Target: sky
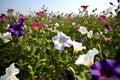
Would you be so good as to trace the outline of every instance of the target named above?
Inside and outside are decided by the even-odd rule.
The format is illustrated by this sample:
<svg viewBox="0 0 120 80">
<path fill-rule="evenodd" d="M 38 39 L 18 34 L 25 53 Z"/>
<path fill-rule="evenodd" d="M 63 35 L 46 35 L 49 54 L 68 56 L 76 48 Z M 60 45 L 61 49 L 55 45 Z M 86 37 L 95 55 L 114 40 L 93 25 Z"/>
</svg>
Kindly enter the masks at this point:
<svg viewBox="0 0 120 80">
<path fill-rule="evenodd" d="M 31 8 L 36 11 L 38 11 L 43 10 L 40 8 L 44 5 L 46 5 L 47 8 L 48 6 L 48 11 L 51 12 L 51 11 L 56 12 L 58 11 L 62 13 L 62 12 L 65 13 L 72 13 L 70 12 L 78 13 L 78 9 L 79 9 L 81 5 L 89 5 L 88 9 L 87 9 L 90 13 L 93 9 L 97 8 L 97 12 L 100 12 L 106 9 L 110 6 L 109 2 L 111 2 L 116 5 L 117 4 L 117 0 L 0 0 L 0 14 L 3 13 L 7 13 L 5 12 L 9 9 L 14 9 L 15 12 L 19 12 L 18 11 L 23 14 L 29 14 L 29 8 Z"/>
</svg>

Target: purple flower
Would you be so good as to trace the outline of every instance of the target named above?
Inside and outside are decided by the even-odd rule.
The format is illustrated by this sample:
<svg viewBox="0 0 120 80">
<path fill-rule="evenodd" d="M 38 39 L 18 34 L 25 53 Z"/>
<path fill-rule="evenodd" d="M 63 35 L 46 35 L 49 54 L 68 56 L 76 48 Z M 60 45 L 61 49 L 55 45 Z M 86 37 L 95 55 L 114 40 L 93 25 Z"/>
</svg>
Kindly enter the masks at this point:
<svg viewBox="0 0 120 80">
<path fill-rule="evenodd" d="M 68 67 L 65 72 L 66 72 L 66 74 L 67 80 L 77 80 L 77 77 L 76 77 L 74 69 L 72 67 Z"/>
<path fill-rule="evenodd" d="M 82 43 L 82 39 L 80 38 L 78 38 L 74 40 L 77 41 L 75 42 Z"/>
<path fill-rule="evenodd" d="M 11 33 L 11 35 L 15 37 L 19 37 L 23 35 L 24 33 L 24 24 L 22 23 L 18 23 L 14 22 L 12 23 L 11 23 L 7 30 L 7 31 Z"/>
<path fill-rule="evenodd" d="M 101 60 L 99 61 L 94 63 L 90 68 L 90 72 L 92 76 L 92 80 L 109 80 L 107 79 L 112 80 L 120 80 L 120 64 L 118 64 L 115 60 L 107 59 L 103 59 L 105 60 Z"/>
<path fill-rule="evenodd" d="M 19 17 L 18 22 L 23 23 L 24 23 L 24 20 L 26 19 L 20 18 Z"/>
<path fill-rule="evenodd" d="M 108 30 L 112 30 L 112 28 L 106 23 L 104 23 L 104 27 Z"/>
</svg>

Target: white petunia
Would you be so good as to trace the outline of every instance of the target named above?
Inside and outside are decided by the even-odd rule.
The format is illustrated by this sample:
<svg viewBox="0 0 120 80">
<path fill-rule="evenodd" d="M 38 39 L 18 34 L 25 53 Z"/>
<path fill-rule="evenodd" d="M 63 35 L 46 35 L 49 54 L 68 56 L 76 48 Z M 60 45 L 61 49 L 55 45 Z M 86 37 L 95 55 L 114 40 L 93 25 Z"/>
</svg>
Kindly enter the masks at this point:
<svg viewBox="0 0 120 80">
<path fill-rule="evenodd" d="M 87 33 L 87 37 L 90 38 L 93 36 L 93 31 L 92 30 L 88 32 Z"/>
<path fill-rule="evenodd" d="M 82 26 L 80 26 L 78 30 L 80 32 L 82 33 L 80 34 L 87 34 L 88 31 L 87 31 L 86 27 Z"/>
<path fill-rule="evenodd" d="M 53 43 L 54 41 L 55 48 L 59 50 L 63 50 L 65 46 L 66 47 L 70 47 L 72 45 L 72 41 L 70 37 L 65 35 L 63 32 L 58 32 L 57 35 L 52 38 Z"/>
<path fill-rule="evenodd" d="M 0 77 L 0 80 L 18 80 L 15 75 L 17 75 L 19 73 L 19 69 L 18 69 L 13 65 L 16 63 L 11 64 L 7 69 L 6 67 L 6 74 Z"/>
<path fill-rule="evenodd" d="M 75 41 L 73 41 L 72 44 L 73 44 L 74 52 L 83 51 L 81 50 L 86 49 L 86 47 L 81 45 L 83 44 Z"/>
<path fill-rule="evenodd" d="M 4 43 L 8 43 L 10 41 L 12 37 L 11 38 L 11 33 L 7 32 L 5 33 L 2 34 L 4 35 L 0 34 L 0 39 L 1 37 Z"/>
<path fill-rule="evenodd" d="M 94 56 L 100 52 L 95 48 L 93 48 L 93 49 L 88 51 L 87 54 L 81 55 L 80 54 L 78 58 L 75 62 L 75 64 L 78 65 L 82 64 L 86 66 L 91 66 L 93 64 Z"/>
</svg>

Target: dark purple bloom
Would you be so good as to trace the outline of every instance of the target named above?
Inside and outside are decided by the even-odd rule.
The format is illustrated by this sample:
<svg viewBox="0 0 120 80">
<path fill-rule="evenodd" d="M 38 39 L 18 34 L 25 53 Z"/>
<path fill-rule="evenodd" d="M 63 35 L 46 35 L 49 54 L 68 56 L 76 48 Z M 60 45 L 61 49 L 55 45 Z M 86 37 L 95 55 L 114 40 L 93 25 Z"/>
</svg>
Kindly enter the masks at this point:
<svg viewBox="0 0 120 80">
<path fill-rule="evenodd" d="M 103 59 L 105 60 L 101 60 L 99 61 L 94 63 L 90 68 L 90 72 L 92 76 L 92 80 L 120 80 L 120 64 L 118 64 L 115 60 L 107 59 Z"/>
<path fill-rule="evenodd" d="M 70 68 L 67 68 L 66 71 L 67 80 L 76 80 L 71 71 Z"/>
<path fill-rule="evenodd" d="M 11 33 L 12 36 L 19 37 L 23 35 L 24 33 L 24 24 L 22 23 L 18 23 L 15 22 L 11 23 L 7 30 L 7 31 Z"/>
<path fill-rule="evenodd" d="M 21 18 L 19 18 L 18 21 L 20 23 L 24 23 L 25 19 Z"/>
<path fill-rule="evenodd" d="M 112 28 L 106 23 L 104 23 L 104 27 L 108 30 L 112 30 Z"/>
<path fill-rule="evenodd" d="M 75 42 L 82 43 L 82 39 L 80 38 L 74 40 L 77 41 Z"/>
</svg>

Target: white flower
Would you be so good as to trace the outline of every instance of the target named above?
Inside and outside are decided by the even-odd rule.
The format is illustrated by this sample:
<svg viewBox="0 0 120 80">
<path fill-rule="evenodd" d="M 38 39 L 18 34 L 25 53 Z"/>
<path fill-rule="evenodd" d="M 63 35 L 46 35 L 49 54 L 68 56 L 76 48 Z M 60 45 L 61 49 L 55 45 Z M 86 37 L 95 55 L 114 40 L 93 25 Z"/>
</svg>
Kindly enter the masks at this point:
<svg viewBox="0 0 120 80">
<path fill-rule="evenodd" d="M 93 64 L 94 56 L 100 52 L 95 48 L 92 49 L 94 50 L 90 50 L 86 53 L 88 54 L 81 55 L 80 54 L 78 58 L 75 62 L 75 64 L 78 65 L 82 64 L 86 66 L 91 66 Z"/>
<path fill-rule="evenodd" d="M 88 31 L 87 31 L 86 27 L 82 26 L 80 26 L 78 30 L 79 32 L 80 30 L 81 34 L 87 34 Z"/>
<path fill-rule="evenodd" d="M 57 35 L 52 38 L 53 43 L 54 41 L 55 48 L 59 50 L 63 50 L 65 46 L 66 47 L 70 47 L 72 45 L 72 41 L 70 37 L 65 35 L 63 32 L 58 32 Z"/>
<path fill-rule="evenodd" d="M 59 27 L 59 23 L 55 23 L 55 27 Z"/>
<path fill-rule="evenodd" d="M 75 41 L 73 41 L 72 44 L 73 44 L 74 52 L 82 51 L 82 50 L 87 48 L 81 45 L 83 44 Z"/>
<path fill-rule="evenodd" d="M 0 80 L 18 80 L 15 75 L 19 73 L 19 69 L 18 69 L 13 65 L 16 63 L 11 64 L 7 69 L 6 67 L 6 74 L 0 77 Z"/>
<path fill-rule="evenodd" d="M 2 38 L 2 34 L 0 32 L 0 38 Z"/>
<path fill-rule="evenodd" d="M 4 35 L 0 34 L 0 39 L 1 37 L 4 42 L 5 43 L 7 43 L 11 40 L 12 36 L 11 38 L 11 33 L 8 32 L 4 33 L 2 34 Z"/>
<path fill-rule="evenodd" d="M 75 26 L 77 24 L 73 22 L 72 25 L 73 26 Z"/>
<path fill-rule="evenodd" d="M 88 32 L 87 33 L 87 37 L 90 38 L 93 36 L 93 31 L 92 30 Z"/>
</svg>

